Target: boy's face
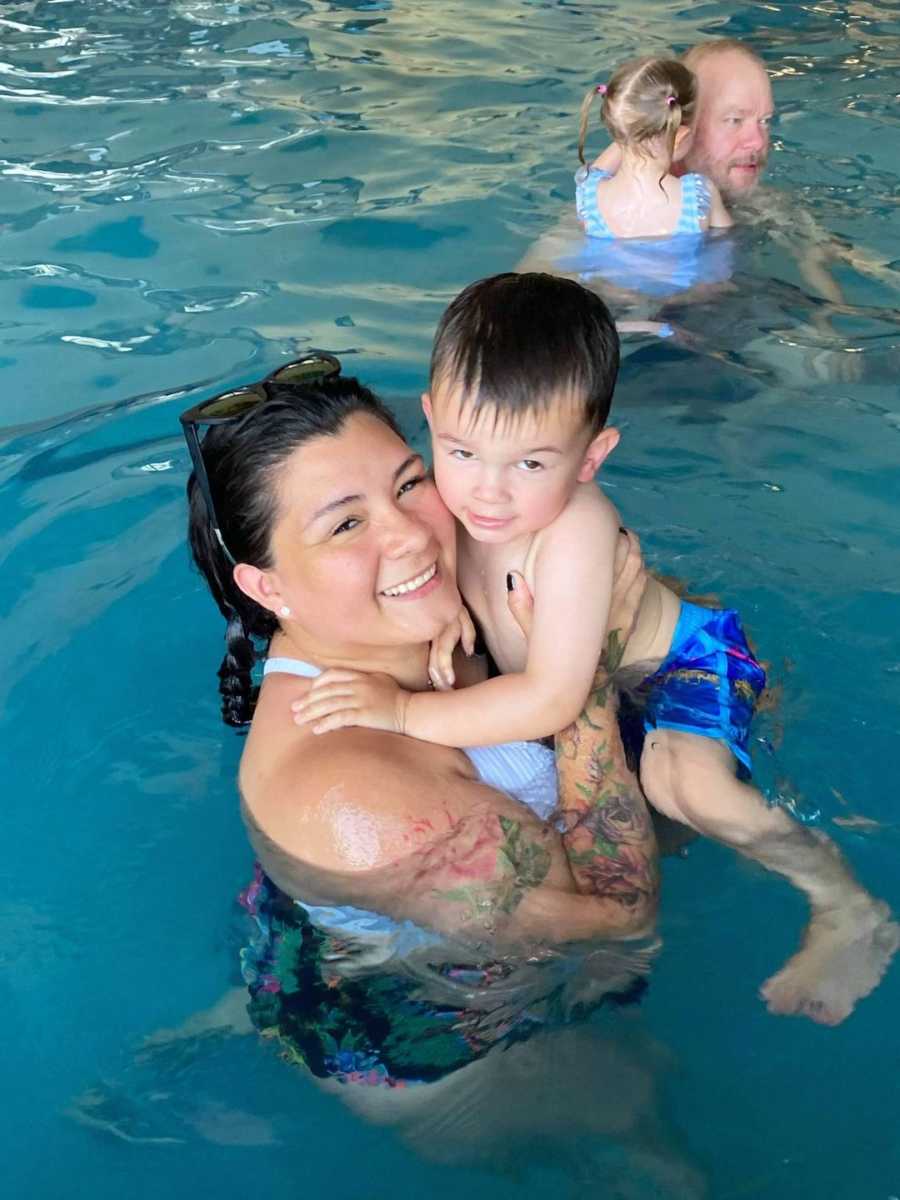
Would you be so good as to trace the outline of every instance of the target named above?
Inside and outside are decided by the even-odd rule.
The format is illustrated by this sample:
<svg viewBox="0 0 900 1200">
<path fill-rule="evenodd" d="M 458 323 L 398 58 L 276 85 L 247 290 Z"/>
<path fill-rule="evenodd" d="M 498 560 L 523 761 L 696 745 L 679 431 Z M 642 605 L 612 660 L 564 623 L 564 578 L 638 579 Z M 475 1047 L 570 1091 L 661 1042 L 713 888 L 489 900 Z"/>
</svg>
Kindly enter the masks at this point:
<svg viewBox="0 0 900 1200">
<path fill-rule="evenodd" d="M 607 427 L 593 437 L 578 406 L 566 401 L 551 405 L 546 413 L 529 413 L 509 418 L 488 408 L 475 412 L 464 404 L 460 389 L 436 387 L 435 393 L 422 395 L 423 408 L 431 430 L 435 480 L 442 499 L 474 540 L 503 545 L 547 527 L 565 508 L 579 483 L 589 482 L 618 440 L 618 431 Z"/>
</svg>

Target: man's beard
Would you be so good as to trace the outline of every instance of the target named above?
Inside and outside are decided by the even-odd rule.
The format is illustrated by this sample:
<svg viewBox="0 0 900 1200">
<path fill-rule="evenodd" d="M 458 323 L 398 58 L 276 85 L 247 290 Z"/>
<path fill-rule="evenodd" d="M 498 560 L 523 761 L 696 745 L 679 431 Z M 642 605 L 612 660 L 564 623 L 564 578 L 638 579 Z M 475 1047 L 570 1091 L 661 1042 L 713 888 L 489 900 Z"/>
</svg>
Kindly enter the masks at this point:
<svg viewBox="0 0 900 1200">
<path fill-rule="evenodd" d="M 690 169 L 706 176 L 715 183 L 723 197 L 728 202 L 737 200 L 751 193 L 757 185 L 765 169 L 768 156 L 767 152 L 742 156 L 727 160 L 725 164 L 714 164 L 707 156 L 695 154 L 691 156 Z M 751 179 L 747 180 L 741 185 L 736 182 L 732 173 L 732 167 L 753 164 L 756 168 Z"/>
<path fill-rule="evenodd" d="M 726 182 L 724 187 L 720 189 L 727 199 L 738 199 L 752 192 L 757 186 L 766 167 L 768 154 L 760 154 L 743 157 L 729 162 L 726 174 Z M 749 166 L 756 167 L 752 176 L 744 182 L 743 186 L 736 186 L 730 169 L 737 166 Z"/>
</svg>

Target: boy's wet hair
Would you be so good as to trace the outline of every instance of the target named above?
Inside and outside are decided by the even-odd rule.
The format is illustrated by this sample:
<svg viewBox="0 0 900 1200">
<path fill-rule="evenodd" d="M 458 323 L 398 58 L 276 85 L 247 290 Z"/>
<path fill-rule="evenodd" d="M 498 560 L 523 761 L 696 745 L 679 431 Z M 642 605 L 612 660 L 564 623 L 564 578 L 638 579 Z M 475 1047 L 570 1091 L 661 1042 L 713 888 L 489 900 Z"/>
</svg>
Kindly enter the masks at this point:
<svg viewBox="0 0 900 1200">
<path fill-rule="evenodd" d="M 464 289 L 448 306 L 437 328 L 430 368 L 430 390 L 448 386 L 461 389 L 460 405 L 476 418 L 480 410 L 492 409 L 496 419 L 547 412 L 568 397 L 583 413 L 594 434 L 605 425 L 619 368 L 619 340 L 611 314 L 600 297 L 573 281 L 544 273 L 503 273 L 475 282 Z"/>
</svg>

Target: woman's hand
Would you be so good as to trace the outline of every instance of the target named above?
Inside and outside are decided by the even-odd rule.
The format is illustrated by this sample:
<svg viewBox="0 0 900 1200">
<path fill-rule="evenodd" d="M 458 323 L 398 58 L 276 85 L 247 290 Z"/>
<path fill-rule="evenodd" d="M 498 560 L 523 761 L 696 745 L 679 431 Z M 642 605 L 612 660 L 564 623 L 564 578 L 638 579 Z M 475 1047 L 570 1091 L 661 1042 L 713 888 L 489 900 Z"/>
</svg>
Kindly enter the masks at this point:
<svg viewBox="0 0 900 1200">
<path fill-rule="evenodd" d="M 530 636 L 533 624 L 533 618 L 534 600 L 522 574 L 518 572 L 510 572 L 507 576 L 507 601 L 509 610 L 527 641 Z"/>
<path fill-rule="evenodd" d="M 475 629 L 467 609 L 462 605 L 458 614 L 432 642 L 430 647 L 428 673 L 435 690 L 443 691 L 452 689 L 455 683 L 455 674 L 453 666 L 453 655 L 457 644 L 461 644 L 466 655 L 471 657 L 475 646 Z"/>
<path fill-rule="evenodd" d="M 334 669 L 326 670 L 314 680 L 305 697 L 291 703 L 294 722 L 299 725 L 315 722 L 312 733 L 321 734 L 349 726 L 359 726 L 402 734 L 405 732 L 405 715 L 411 694 L 399 687 L 393 678 L 385 674 L 369 674 L 348 669 Z"/>
</svg>

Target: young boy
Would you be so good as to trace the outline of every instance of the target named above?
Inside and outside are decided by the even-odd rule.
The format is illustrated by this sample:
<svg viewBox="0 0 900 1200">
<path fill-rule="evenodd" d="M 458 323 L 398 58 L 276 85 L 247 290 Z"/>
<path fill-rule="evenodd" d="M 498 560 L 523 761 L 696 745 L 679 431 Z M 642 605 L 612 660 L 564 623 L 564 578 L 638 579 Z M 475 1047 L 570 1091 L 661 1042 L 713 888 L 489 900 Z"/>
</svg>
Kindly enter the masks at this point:
<svg viewBox="0 0 900 1200">
<path fill-rule="evenodd" d="M 435 480 L 443 500 L 458 519 L 459 587 L 501 675 L 465 689 L 408 694 L 384 677 L 364 677 L 334 688 L 326 671 L 295 707 L 298 721 L 314 720 L 316 733 L 351 724 L 387 729 L 454 747 L 545 737 L 565 729 L 583 709 L 606 636 L 619 515 L 593 478 L 620 438 L 606 423 L 618 369 L 618 341 L 610 314 L 600 298 L 570 280 L 539 274 L 506 274 L 473 283 L 452 302 L 438 326 L 432 358 L 430 391 L 422 399 L 432 438 Z M 840 1022 L 878 982 L 897 944 L 898 932 L 884 905 L 878 904 L 852 879 L 828 839 L 796 824 L 749 785 L 748 728 L 766 676 L 749 649 L 736 612 L 695 607 L 650 578 L 633 631 L 611 642 L 612 668 L 645 663 L 647 703 L 640 780 L 649 801 L 660 811 L 785 875 L 809 897 L 813 912 L 804 947 L 762 990 L 773 1012 L 802 1012 L 823 1024 Z M 523 580 L 534 598 L 533 628 L 527 643 L 509 612 L 506 592 Z M 445 640 L 432 664 L 437 689 L 453 681 Z M 455 643 L 467 617 L 448 634 Z"/>
</svg>

